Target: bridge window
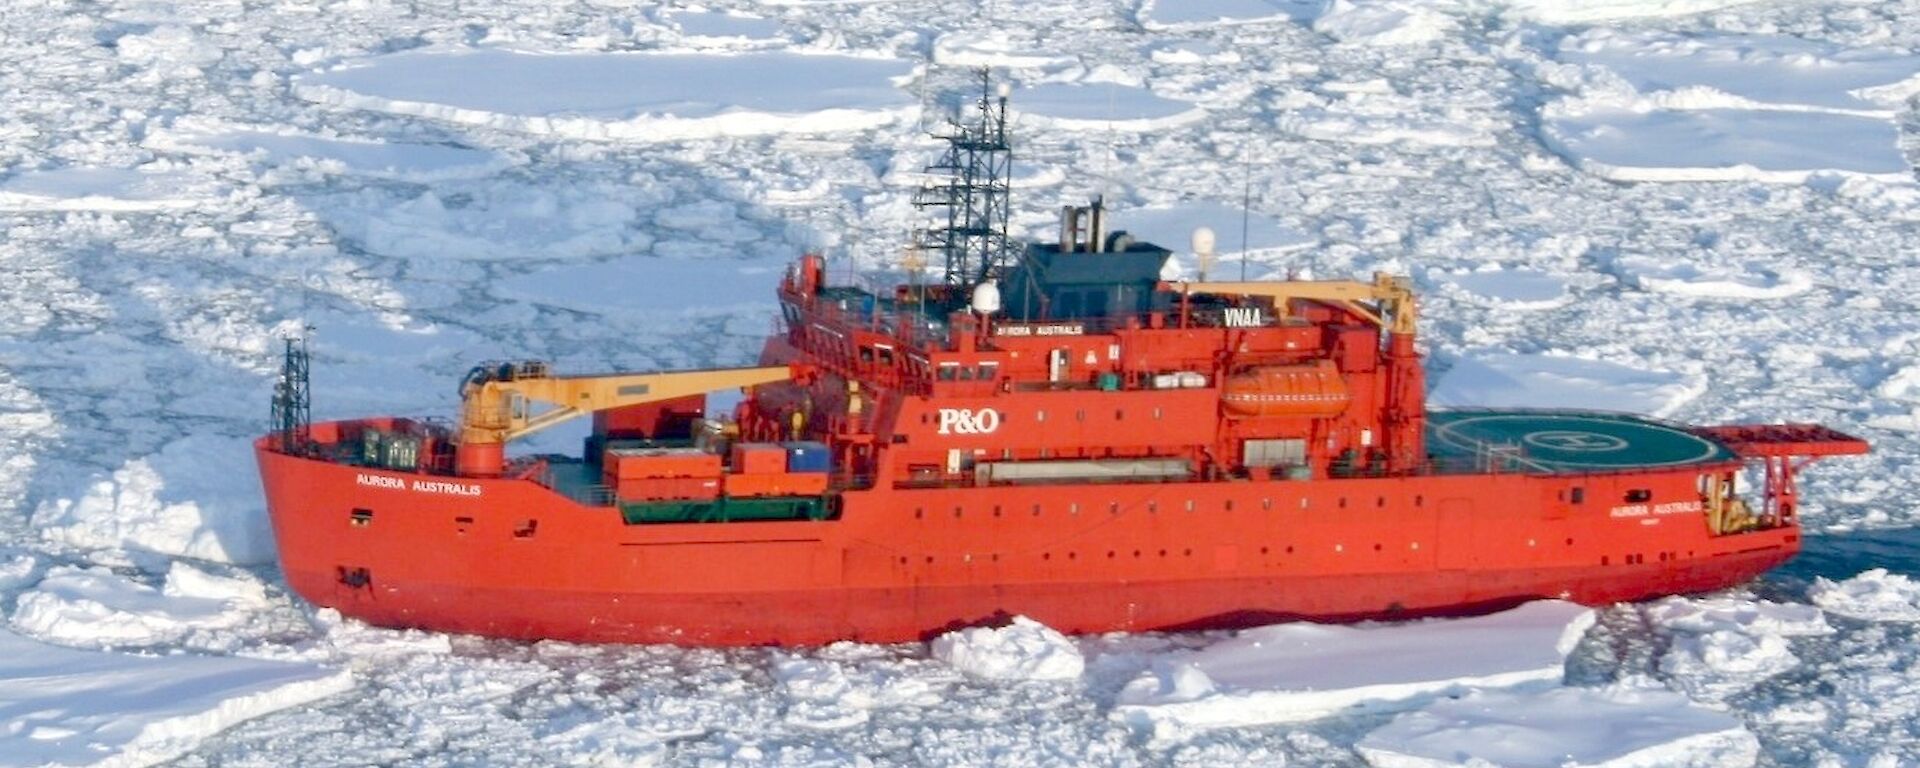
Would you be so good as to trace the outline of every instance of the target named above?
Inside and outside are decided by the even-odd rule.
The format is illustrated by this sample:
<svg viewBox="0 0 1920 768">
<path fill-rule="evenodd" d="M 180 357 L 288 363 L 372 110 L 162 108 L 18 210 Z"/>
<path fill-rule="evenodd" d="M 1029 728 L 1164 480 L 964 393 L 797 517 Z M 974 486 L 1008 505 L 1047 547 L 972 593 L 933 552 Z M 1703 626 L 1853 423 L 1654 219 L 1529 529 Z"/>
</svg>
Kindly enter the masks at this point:
<svg viewBox="0 0 1920 768">
<path fill-rule="evenodd" d="M 977 378 L 984 381 L 992 381 L 998 378 L 998 363 L 983 363 L 978 366 L 978 371 Z"/>
<path fill-rule="evenodd" d="M 1653 495 L 1651 489 L 1630 489 L 1625 494 L 1624 498 L 1626 502 L 1633 503 L 1637 503 L 1649 501 Z"/>
<path fill-rule="evenodd" d="M 943 381 L 952 381 L 958 378 L 960 367 L 958 363 L 944 362 L 939 364 L 937 371 L 937 379 Z"/>
</svg>

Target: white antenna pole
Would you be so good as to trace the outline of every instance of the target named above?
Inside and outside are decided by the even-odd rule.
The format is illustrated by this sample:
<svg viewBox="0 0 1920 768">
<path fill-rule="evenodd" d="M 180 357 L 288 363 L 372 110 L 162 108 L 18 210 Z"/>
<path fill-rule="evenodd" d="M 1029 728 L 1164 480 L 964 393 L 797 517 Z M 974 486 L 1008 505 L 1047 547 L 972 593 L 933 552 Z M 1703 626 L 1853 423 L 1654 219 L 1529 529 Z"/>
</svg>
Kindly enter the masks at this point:
<svg viewBox="0 0 1920 768">
<path fill-rule="evenodd" d="M 1243 187 L 1243 211 L 1241 233 L 1241 269 L 1240 280 L 1244 283 L 1248 278 L 1248 261 L 1251 194 L 1251 167 L 1252 137 L 1251 132 L 1243 145 L 1244 182 Z"/>
</svg>

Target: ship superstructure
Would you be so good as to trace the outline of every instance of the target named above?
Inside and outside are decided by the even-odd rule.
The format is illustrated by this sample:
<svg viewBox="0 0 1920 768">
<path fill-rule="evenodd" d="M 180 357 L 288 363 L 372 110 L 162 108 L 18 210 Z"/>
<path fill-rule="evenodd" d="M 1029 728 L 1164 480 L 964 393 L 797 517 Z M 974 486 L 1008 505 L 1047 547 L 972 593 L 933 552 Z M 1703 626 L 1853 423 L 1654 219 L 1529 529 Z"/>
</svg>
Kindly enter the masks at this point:
<svg viewBox="0 0 1920 768">
<path fill-rule="evenodd" d="M 720 644 L 907 640 L 1019 613 L 1074 632 L 1242 626 L 1292 618 L 1336 620 L 1477 612 L 1545 596 L 1601 603 L 1731 586 L 1789 558 L 1799 549 L 1795 472 L 1812 457 L 1865 452 L 1864 442 L 1816 425 L 1689 427 L 1624 414 L 1563 411 L 1431 411 L 1426 407 L 1415 298 L 1408 279 L 1383 274 L 1366 281 L 1167 281 L 1170 250 L 1128 237 L 1102 203 L 1062 208 L 1057 238 L 1016 249 L 1007 235 L 1005 97 L 982 88 L 976 125 L 953 125 L 939 181 L 917 196 L 942 222 L 916 237 L 919 254 L 940 257 L 942 278 L 879 291 L 828 283 L 824 257 L 804 254 L 777 287 L 782 323 L 753 368 L 562 377 L 537 362 L 480 365 L 467 377 L 457 426 L 389 418 L 308 423 L 304 351 L 292 346 L 275 410 L 280 426 L 257 446 L 285 575 L 302 597 L 374 623 L 527 638 Z M 506 456 L 510 441 L 577 415 L 594 419 L 582 456 Z M 707 393 L 739 388 L 746 396 L 729 414 L 707 413 Z M 1736 493 L 1740 475 L 1760 477 L 1757 493 Z"/>
</svg>

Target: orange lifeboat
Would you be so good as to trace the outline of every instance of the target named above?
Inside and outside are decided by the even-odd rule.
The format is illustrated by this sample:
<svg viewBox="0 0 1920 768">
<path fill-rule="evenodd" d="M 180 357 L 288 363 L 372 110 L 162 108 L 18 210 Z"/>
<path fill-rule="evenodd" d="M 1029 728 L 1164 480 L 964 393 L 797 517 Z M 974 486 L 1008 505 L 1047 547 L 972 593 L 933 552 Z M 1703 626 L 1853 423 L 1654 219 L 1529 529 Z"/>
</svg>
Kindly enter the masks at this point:
<svg viewBox="0 0 1920 768">
<path fill-rule="evenodd" d="M 1226 379 L 1222 398 L 1226 409 L 1232 415 L 1246 417 L 1324 417 L 1337 415 L 1348 407 L 1350 399 L 1346 381 L 1331 360 L 1321 360 L 1314 363 L 1255 367 Z"/>
</svg>

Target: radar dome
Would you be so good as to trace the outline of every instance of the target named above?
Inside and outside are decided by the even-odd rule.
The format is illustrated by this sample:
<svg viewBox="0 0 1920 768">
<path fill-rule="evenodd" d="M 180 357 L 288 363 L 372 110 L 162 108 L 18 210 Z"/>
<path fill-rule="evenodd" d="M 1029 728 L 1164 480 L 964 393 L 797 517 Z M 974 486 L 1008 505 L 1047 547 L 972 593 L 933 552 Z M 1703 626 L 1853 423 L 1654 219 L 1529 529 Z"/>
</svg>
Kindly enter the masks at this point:
<svg viewBox="0 0 1920 768">
<path fill-rule="evenodd" d="M 974 287 L 971 298 L 971 310 L 984 316 L 999 312 L 1002 306 L 1000 292 L 995 281 L 987 279 Z"/>
</svg>

